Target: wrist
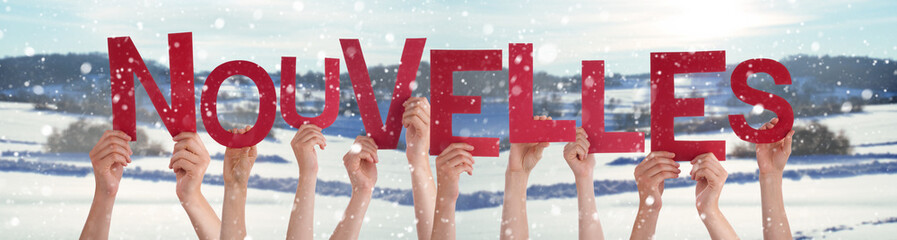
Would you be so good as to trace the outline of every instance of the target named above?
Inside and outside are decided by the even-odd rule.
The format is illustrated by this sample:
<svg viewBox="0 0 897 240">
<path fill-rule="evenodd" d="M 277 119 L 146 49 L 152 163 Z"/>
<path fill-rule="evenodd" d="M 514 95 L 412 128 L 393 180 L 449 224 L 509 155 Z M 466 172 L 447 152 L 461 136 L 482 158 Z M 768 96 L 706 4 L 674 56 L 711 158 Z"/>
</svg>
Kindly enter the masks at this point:
<svg viewBox="0 0 897 240">
<path fill-rule="evenodd" d="M 107 189 L 102 188 L 98 186 L 95 190 L 94 199 L 95 202 L 113 202 L 116 197 L 117 193 L 117 190 Z"/>
<path fill-rule="evenodd" d="M 304 168 L 300 167 L 299 172 L 299 178 L 302 179 L 303 177 L 307 177 L 316 178 L 317 172 L 318 174 L 318 168 L 316 167 L 306 167 Z"/>
<path fill-rule="evenodd" d="M 351 197 L 352 198 L 360 197 L 365 198 L 371 198 L 373 190 L 373 188 L 371 187 L 360 186 L 358 187 L 353 187 L 353 191 Z"/>
<path fill-rule="evenodd" d="M 513 171 L 509 169 L 509 170 L 506 171 L 506 182 L 521 183 L 525 185 L 528 181 L 529 173 L 524 171 Z"/>
<path fill-rule="evenodd" d="M 584 183 L 593 184 L 593 176 L 590 172 L 589 174 L 585 174 L 575 175 L 575 181 L 577 184 Z"/>
<path fill-rule="evenodd" d="M 705 225 L 715 221 L 721 217 L 723 216 L 721 212 L 718 207 L 712 207 L 714 208 L 709 208 L 704 211 L 699 211 L 699 216 Z"/>
<path fill-rule="evenodd" d="M 760 179 L 762 184 L 764 181 L 762 180 L 774 181 L 776 180 L 780 181 L 783 177 L 783 171 L 774 171 L 770 170 L 766 171 L 761 170 L 760 172 L 759 170 L 759 181 Z"/>
<path fill-rule="evenodd" d="M 641 196 L 640 199 L 639 207 L 640 211 L 645 210 L 649 212 L 658 212 L 662 207 L 662 203 L 659 197 L 647 196 Z"/>
<path fill-rule="evenodd" d="M 717 201 L 712 201 L 714 202 L 706 203 L 702 203 L 702 205 L 698 206 L 697 209 L 699 214 L 707 216 L 711 216 L 718 215 L 720 212 Z M 702 217 L 702 219 L 704 218 L 706 217 Z"/>
</svg>

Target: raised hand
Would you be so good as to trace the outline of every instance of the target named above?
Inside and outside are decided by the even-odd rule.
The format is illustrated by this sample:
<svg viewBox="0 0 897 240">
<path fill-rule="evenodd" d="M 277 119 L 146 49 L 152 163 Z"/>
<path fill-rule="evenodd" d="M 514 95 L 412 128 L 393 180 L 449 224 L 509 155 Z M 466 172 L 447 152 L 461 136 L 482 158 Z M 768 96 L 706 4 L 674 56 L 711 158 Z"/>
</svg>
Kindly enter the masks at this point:
<svg viewBox="0 0 897 240">
<path fill-rule="evenodd" d="M 169 166 L 176 174 L 176 192 L 178 197 L 190 220 L 199 239 L 218 239 L 220 235 L 220 220 L 201 192 L 201 185 L 206 171 L 210 163 L 210 156 L 198 134 L 193 132 L 183 132 L 172 138 L 175 143 Z"/>
<path fill-rule="evenodd" d="M 325 137 L 322 133 L 322 129 L 312 124 L 303 124 L 298 130 L 292 139 L 290 143 L 300 169 L 300 173 L 305 172 L 311 173 L 312 172 L 317 172 L 318 168 L 317 156 L 313 146 L 317 145 L 322 151 L 327 146 Z"/>
<path fill-rule="evenodd" d="M 254 146 L 239 148 L 226 148 L 225 153 L 223 177 L 226 185 L 236 185 L 245 189 L 247 187 L 251 169 L 257 157 L 257 149 L 255 145 Z M 243 134 L 251 128 L 247 127 L 243 129 L 235 129 L 231 130 L 232 133 Z"/>
<path fill-rule="evenodd" d="M 579 208 L 579 239 L 604 239 L 603 232 L 598 216 L 597 209 L 595 202 L 595 192 L 593 178 L 593 170 L 595 166 L 595 157 L 587 152 L 590 146 L 587 135 L 584 129 L 580 127 L 576 129 L 576 141 L 565 145 L 563 155 L 568 165 L 574 173 L 577 191 L 577 196 Z"/>
<path fill-rule="evenodd" d="M 438 192 L 441 197 L 448 197 L 454 199 L 458 198 L 459 190 L 458 188 L 459 176 L 462 172 L 467 172 L 468 175 L 472 175 L 474 160 L 471 152 L 475 147 L 465 143 L 453 143 L 446 148 L 436 159 Z"/>
<path fill-rule="evenodd" d="M 245 238 L 247 234 L 245 224 L 245 208 L 247 195 L 248 181 L 250 177 L 250 172 L 257 157 L 257 150 L 255 144 L 254 146 L 239 148 L 226 148 L 225 153 L 223 176 L 225 184 L 225 194 L 222 213 L 222 223 L 220 235 L 222 239 L 241 239 Z M 247 127 L 243 129 L 235 129 L 231 130 L 232 133 L 243 134 L 251 128 Z"/>
<path fill-rule="evenodd" d="M 345 166 L 354 190 L 369 190 L 373 188 L 377 180 L 377 172 L 376 165 L 379 161 L 377 153 L 378 147 L 372 138 L 365 136 L 358 136 L 348 153 L 344 155 L 343 160 Z"/>
<path fill-rule="evenodd" d="M 170 160 L 169 168 L 175 172 L 177 181 L 176 192 L 179 199 L 184 202 L 201 194 L 200 188 L 206 171 L 210 163 L 210 156 L 204 145 L 199 137 L 199 135 L 193 132 L 183 132 L 172 138 L 176 143 L 173 150 L 173 154 Z"/>
<path fill-rule="evenodd" d="M 693 166 L 690 174 L 692 179 L 697 181 L 696 190 L 696 207 L 700 217 L 704 223 L 712 239 L 737 239 L 738 237 L 733 229 L 721 212 L 718 204 L 721 192 L 728 175 L 726 170 L 722 166 L 713 153 L 706 153 L 695 157 L 691 162 Z"/>
<path fill-rule="evenodd" d="M 133 154 L 128 143 L 130 137 L 122 131 L 112 130 L 106 130 L 98 142 L 89 153 L 96 182 L 96 189 L 98 193 L 108 196 L 112 196 L 116 195 L 122 175 L 124 167 L 131 163 L 131 155 Z"/>
<path fill-rule="evenodd" d="M 318 165 L 316 151 L 313 147 L 317 145 L 322 151 L 326 146 L 326 140 L 322 133 L 322 129 L 312 124 L 305 124 L 300 127 L 291 141 L 291 145 L 299 167 L 299 178 L 297 184 L 296 194 L 294 200 L 287 231 L 287 239 L 313 239 L 313 229 L 315 191 L 317 179 Z"/>
<path fill-rule="evenodd" d="M 662 151 L 656 151 L 648 154 L 644 160 L 635 168 L 634 175 L 637 185 L 640 199 L 639 210 L 632 230 L 631 239 L 654 239 L 656 224 L 662 204 L 661 198 L 664 188 L 664 180 L 678 178 L 680 171 L 678 168 L 680 165 L 672 159 L 675 155 L 674 153 Z"/>
<path fill-rule="evenodd" d="M 373 188 L 377 179 L 377 174 L 376 163 L 379 162 L 377 154 L 378 147 L 371 137 L 364 136 L 358 136 L 348 153 L 344 156 L 343 160 L 351 182 L 353 187 L 353 192 L 342 219 L 337 226 L 331 236 L 331 239 L 358 239 L 365 214 L 371 200 Z"/>
<path fill-rule="evenodd" d="M 777 174 L 781 176 L 785 166 L 792 151 L 792 139 L 794 132 L 792 129 L 785 138 L 777 142 L 765 144 L 757 144 L 756 149 L 757 160 L 758 162 L 760 174 Z M 779 122 L 778 118 L 773 118 L 771 121 L 763 125 L 759 130 L 765 130 L 773 127 Z"/>
<path fill-rule="evenodd" d="M 787 134 L 785 138 L 777 142 L 765 144 L 757 144 L 756 152 L 759 169 L 764 237 L 766 239 L 791 239 L 792 236 L 784 205 L 782 183 L 783 171 L 792 151 L 792 139 L 794 132 L 793 130 Z M 778 118 L 774 118 L 759 129 L 764 130 L 774 127 L 778 122 Z"/>
<path fill-rule="evenodd" d="M 437 198 L 434 216 L 432 233 L 429 239 L 455 239 L 456 234 L 455 229 L 455 207 L 459 192 L 459 176 L 462 172 L 466 172 L 470 175 L 472 175 L 474 161 L 471 152 L 475 147 L 465 143 L 452 143 L 436 158 L 437 176 Z"/>
<path fill-rule="evenodd" d="M 107 130 L 89 153 L 96 183 L 94 197 L 91 207 L 80 237 L 82 239 L 108 239 L 112 210 L 123 172 L 123 167 L 127 166 L 131 161 L 130 157 L 132 153 L 128 144 L 130 137 L 123 132 L 119 131 Z"/>
<path fill-rule="evenodd" d="M 550 145 L 546 142 L 541 142 L 539 143 L 515 143 L 511 144 L 508 168 L 507 167 L 507 172 L 524 173 L 528 175 L 542 157 L 543 150 Z M 536 120 L 552 120 L 551 117 L 542 116 L 533 117 Z"/>
<path fill-rule="evenodd" d="M 591 143 L 588 140 L 588 136 L 583 128 L 580 127 L 576 129 L 576 141 L 574 142 L 567 143 L 564 148 L 563 156 L 571 170 L 573 171 L 576 178 L 587 178 L 591 179 L 595 163 L 594 155 L 587 153 Z"/>
<path fill-rule="evenodd" d="M 422 240 L 426 240 L 431 237 L 437 191 L 429 161 L 429 142 L 430 106 L 426 98 L 418 97 L 411 97 L 403 103 L 405 110 L 402 123 L 406 130 L 405 136 L 406 142 L 406 154 L 412 179 L 412 189 L 414 208 L 418 239 Z"/>
<path fill-rule="evenodd" d="M 430 115 L 430 106 L 428 100 L 422 97 L 410 97 L 403 105 L 405 108 L 402 121 L 403 127 L 407 129 L 405 134 L 407 148 L 406 149 L 406 153 L 411 154 L 419 154 L 425 158 L 428 156 L 429 146 L 429 139 L 430 135 L 429 131 Z M 413 159 L 407 159 L 410 161 Z"/>
<path fill-rule="evenodd" d="M 692 180 L 697 180 L 696 189 L 696 206 L 700 214 L 707 211 L 718 210 L 718 203 L 721 192 L 728 175 L 726 171 L 719 162 L 713 153 L 706 153 L 697 156 L 690 162 L 693 166 L 690 174 Z"/>
<path fill-rule="evenodd" d="M 662 151 L 650 152 L 646 157 L 635 169 L 634 174 L 638 188 L 641 203 L 645 206 L 659 210 L 662 205 L 661 196 L 664 189 L 664 180 L 678 178 L 681 171 L 677 168 L 681 165 L 672 159 L 675 155 L 674 153 Z"/>
</svg>

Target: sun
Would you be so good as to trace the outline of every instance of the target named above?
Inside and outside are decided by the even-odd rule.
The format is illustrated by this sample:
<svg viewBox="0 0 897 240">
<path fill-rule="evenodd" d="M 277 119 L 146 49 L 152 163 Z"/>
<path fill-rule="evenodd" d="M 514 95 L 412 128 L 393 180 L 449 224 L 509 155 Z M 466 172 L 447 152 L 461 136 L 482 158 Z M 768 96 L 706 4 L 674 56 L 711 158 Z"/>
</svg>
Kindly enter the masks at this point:
<svg viewBox="0 0 897 240">
<path fill-rule="evenodd" d="M 710 40 L 728 38 L 738 35 L 747 30 L 753 25 L 752 21 L 765 21 L 757 14 L 753 14 L 750 5 L 746 1 L 732 0 L 734 1 L 722 0 L 718 1 L 714 0 L 684 0 L 680 1 L 675 1 L 666 18 L 660 18 L 662 27 L 665 32 L 671 36 L 684 40 Z"/>
</svg>

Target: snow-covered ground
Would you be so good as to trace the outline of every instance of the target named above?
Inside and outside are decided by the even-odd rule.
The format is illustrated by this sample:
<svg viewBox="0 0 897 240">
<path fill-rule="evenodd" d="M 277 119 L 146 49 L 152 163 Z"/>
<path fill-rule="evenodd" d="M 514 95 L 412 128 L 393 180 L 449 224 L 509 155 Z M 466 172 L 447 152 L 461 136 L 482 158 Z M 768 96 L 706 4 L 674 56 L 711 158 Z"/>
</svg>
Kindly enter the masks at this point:
<svg viewBox="0 0 897 240">
<path fill-rule="evenodd" d="M 862 222 L 897 216 L 897 187 L 890 183 L 897 179 L 895 175 L 868 175 L 859 177 L 816 180 L 785 181 L 786 203 L 793 230 L 806 232 L 810 235 L 852 239 L 897 235 L 895 225 L 857 225 Z M 77 235 L 86 217 L 93 191 L 93 177 L 50 176 L 28 173 L 0 172 L 0 226 L 5 238 L 69 238 Z M 163 239 L 192 237 L 194 233 L 174 194 L 174 183 L 126 179 L 122 183 L 113 218 L 111 237 L 159 238 Z M 54 129 L 62 129 L 82 116 L 34 111 L 30 104 L 0 102 L 0 127 L 0 151 L 41 151 L 47 135 Z M 818 119 L 834 130 L 844 130 L 854 144 L 879 144 L 855 147 L 855 153 L 896 153 L 895 143 L 897 138 L 891 119 L 897 118 L 897 104 L 866 106 L 865 112 Z M 250 235 L 257 239 L 283 238 L 293 194 L 253 189 L 250 193 L 247 209 L 247 224 Z M 572 239 L 576 236 L 576 199 L 532 200 L 528 202 L 531 235 L 535 238 Z M 665 238 L 707 238 L 706 233 L 694 209 L 693 188 L 667 189 L 664 195 L 664 209 L 656 232 Z M 727 184 L 720 204 L 730 221 L 744 239 L 760 239 L 759 185 L 753 184 Z M 415 238 L 412 207 L 374 199 L 361 234 L 363 239 Z M 610 239 L 628 238 L 638 198 L 636 192 L 599 197 L 598 204 L 606 236 Z M 457 212 L 458 239 L 495 239 L 498 235 L 501 207 Z M 461 177 L 461 192 L 468 193 L 478 191 L 502 191 L 507 157 L 505 152 L 498 158 L 478 158 L 474 176 Z M 574 177 L 561 157 L 563 143 L 554 143 L 545 151 L 544 158 L 533 172 L 529 184 L 571 183 Z M 340 159 L 353 142 L 349 136 L 328 136 L 328 148 L 319 152 L 319 179 L 349 182 Z M 410 189 L 410 177 L 403 151 L 381 150 L 378 187 Z M 347 197 L 318 196 L 316 203 L 316 236 L 327 237 L 335 226 L 348 201 Z M 619 157 L 638 157 L 643 153 L 599 155 L 595 175 L 597 179 L 631 179 L 634 165 L 610 166 L 605 164 Z M 264 141 L 258 145 L 262 155 L 277 155 L 292 162 L 293 156 L 288 144 L 295 130 L 275 129 L 277 141 Z M 295 163 L 257 163 L 252 173 L 267 177 L 296 177 L 299 171 Z M 741 141 L 727 128 L 724 132 L 676 136 L 684 140 L 726 140 L 730 148 Z M 168 159 L 164 157 L 137 157 L 130 167 L 146 169 L 167 169 Z M 730 159 L 723 165 L 731 172 L 756 172 L 756 162 L 745 159 Z M 166 130 L 143 125 L 151 139 L 170 149 L 173 145 Z M 88 158 L 43 157 L 24 159 L 28 161 L 58 161 L 81 166 L 89 166 Z M 833 165 L 873 161 L 865 159 L 851 161 L 790 164 L 787 169 L 816 168 Z M 202 190 L 219 211 L 223 189 L 219 186 L 204 186 Z M 204 132 L 201 137 L 212 155 L 223 152 L 224 148 L 216 143 Z M 855 227 L 852 231 L 822 232 L 826 228 L 840 225 Z M 208 173 L 221 174 L 221 163 L 213 160 Z M 799 125 L 809 119 L 798 119 Z"/>
</svg>

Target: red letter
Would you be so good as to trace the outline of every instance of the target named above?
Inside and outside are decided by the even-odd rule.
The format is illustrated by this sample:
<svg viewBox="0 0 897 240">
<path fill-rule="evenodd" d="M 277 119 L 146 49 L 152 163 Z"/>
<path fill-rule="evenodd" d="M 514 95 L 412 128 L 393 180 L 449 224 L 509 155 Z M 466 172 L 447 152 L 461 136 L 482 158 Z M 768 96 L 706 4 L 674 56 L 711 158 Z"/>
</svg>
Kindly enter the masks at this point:
<svg viewBox="0 0 897 240">
<path fill-rule="evenodd" d="M 706 51 L 704 52 L 685 52 L 651 53 L 651 144 L 652 151 L 667 151 L 676 153 L 674 161 L 689 161 L 700 154 L 711 152 L 720 160 L 725 160 L 725 141 L 676 141 L 674 135 L 674 118 L 688 116 L 704 116 L 704 98 L 674 98 L 674 74 L 709 72 L 720 72 L 725 71 L 725 51 Z"/>
<path fill-rule="evenodd" d="M 509 107 L 510 143 L 546 142 L 573 142 L 576 138 L 576 120 L 533 120 L 533 71 L 532 54 L 533 44 L 528 44 L 509 44 Z"/>
<path fill-rule="evenodd" d="M 131 137 L 131 141 L 136 141 L 136 130 L 135 93 L 133 77 L 136 73 L 138 79 L 143 85 L 148 95 L 172 137 L 182 132 L 196 132 L 192 43 L 192 32 L 169 34 L 169 46 L 171 94 L 172 103 L 171 108 L 156 84 L 135 46 L 129 37 L 107 38 L 111 76 L 111 87 L 113 122 L 113 129 L 123 131 Z"/>
<path fill-rule="evenodd" d="M 778 85 L 791 84 L 790 72 L 780 63 L 774 60 L 768 59 L 750 59 L 739 64 L 732 73 L 731 80 L 731 85 L 733 92 L 737 98 L 748 104 L 755 105 L 759 104 L 765 108 L 776 113 L 779 121 L 773 128 L 761 131 L 752 128 L 746 121 L 744 115 L 729 115 L 729 121 L 735 133 L 743 140 L 755 143 L 770 143 L 779 141 L 786 136 L 788 132 L 792 129 L 794 117 L 793 110 L 790 104 L 782 97 L 769 93 L 754 89 L 748 86 L 747 79 L 750 75 L 757 73 L 768 73 Z"/>
<path fill-rule="evenodd" d="M 298 128 L 304 124 L 313 124 L 323 129 L 328 127 L 334 122 L 338 115 L 340 95 L 339 88 L 339 59 L 333 58 L 326 58 L 325 61 L 325 104 L 323 112 L 319 116 L 311 118 L 302 116 L 297 113 L 295 105 L 295 85 L 296 57 L 283 57 L 282 61 L 280 107 L 283 119 L 292 127 Z"/>
<path fill-rule="evenodd" d="M 202 120 L 205 127 L 210 136 L 218 143 L 231 148 L 240 148 L 254 145 L 263 140 L 273 126 L 276 112 L 276 93 L 272 80 L 266 71 L 261 67 L 252 62 L 246 61 L 231 61 L 222 64 L 215 68 L 206 79 L 201 97 Z M 259 103 L 259 115 L 255 125 L 249 131 L 244 134 L 233 134 L 222 128 L 219 122 L 217 114 L 217 96 L 220 86 L 226 78 L 235 75 L 242 75 L 251 79 L 256 85 L 260 96 Z"/>
<path fill-rule="evenodd" d="M 605 87 L 604 68 L 604 61 L 582 61 L 582 125 L 589 137 L 588 139 L 590 143 L 589 153 L 612 153 L 635 152 L 644 152 L 644 133 L 638 132 L 605 132 L 604 103 L 604 91 Z"/>
<path fill-rule="evenodd" d="M 397 79 L 385 125 L 381 118 L 378 106 L 372 88 L 370 79 L 358 39 L 340 39 L 350 78 L 366 132 L 376 143 L 380 149 L 396 149 L 401 130 L 401 121 L 404 110 L 403 104 L 411 95 L 411 83 L 415 80 L 419 66 L 426 39 L 406 39 L 406 41 L 397 75 Z"/>
<path fill-rule="evenodd" d="M 431 50 L 431 98 L 432 102 L 431 117 L 430 155 L 438 155 L 452 143 L 462 142 L 473 145 L 475 149 L 470 153 L 474 156 L 486 156 L 497 157 L 499 153 L 499 138 L 459 137 L 452 135 L 452 113 L 459 113 L 480 114 L 481 96 L 453 96 L 453 72 L 460 71 L 497 71 L 502 69 L 501 56 L 501 50 Z"/>
</svg>

